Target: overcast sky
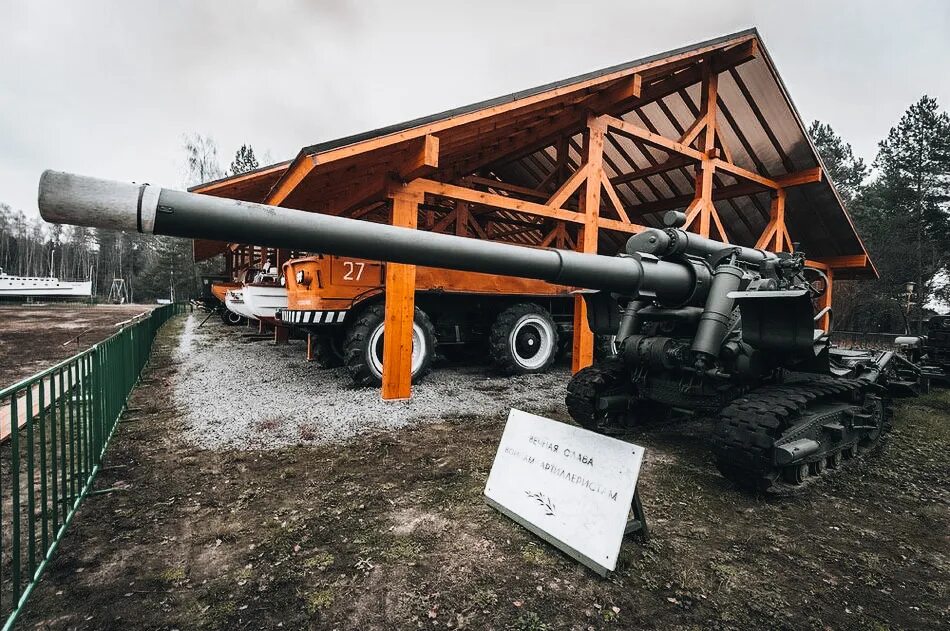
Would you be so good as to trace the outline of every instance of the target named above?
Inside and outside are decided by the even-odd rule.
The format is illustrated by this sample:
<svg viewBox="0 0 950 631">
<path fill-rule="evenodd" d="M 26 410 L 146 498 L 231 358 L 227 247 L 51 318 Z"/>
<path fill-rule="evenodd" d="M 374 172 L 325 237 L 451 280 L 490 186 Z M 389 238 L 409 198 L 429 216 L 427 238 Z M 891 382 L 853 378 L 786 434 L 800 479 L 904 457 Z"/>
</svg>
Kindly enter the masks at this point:
<svg viewBox="0 0 950 631">
<path fill-rule="evenodd" d="M 757 27 L 804 120 L 826 120 L 870 162 L 878 142 L 910 104 L 926 93 L 950 109 L 950 1 L 696 1 L 536 2 L 479 0 L 470 2 L 343 1 L 75 1 L 0 0 L 0 201 L 36 213 L 36 185 L 42 169 L 52 168 L 111 178 L 181 187 L 184 169 L 183 135 L 197 131 L 216 140 L 225 167 L 242 142 L 277 161 L 291 158 L 304 146 L 545 83 L 751 27 Z"/>
</svg>

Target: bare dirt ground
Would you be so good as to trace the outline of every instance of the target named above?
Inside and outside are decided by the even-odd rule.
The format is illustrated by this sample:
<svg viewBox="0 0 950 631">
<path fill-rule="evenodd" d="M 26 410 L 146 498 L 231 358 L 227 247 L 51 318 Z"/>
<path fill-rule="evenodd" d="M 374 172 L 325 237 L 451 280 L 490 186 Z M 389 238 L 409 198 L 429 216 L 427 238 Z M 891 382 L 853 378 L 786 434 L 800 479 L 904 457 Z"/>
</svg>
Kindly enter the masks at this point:
<svg viewBox="0 0 950 631">
<path fill-rule="evenodd" d="M 180 369 L 177 351 L 183 320 L 178 318 L 159 335 L 153 359 L 110 446 L 97 487 L 123 489 L 87 499 L 26 610 L 20 628 L 81 629 L 401 629 L 411 628 L 568 629 L 930 629 L 946 627 L 950 611 L 948 541 L 950 391 L 938 392 L 897 406 L 893 430 L 879 449 L 793 497 L 763 498 L 737 492 L 716 473 L 705 447 L 706 425 L 700 421 L 638 430 L 627 438 L 648 448 L 640 489 L 654 536 L 649 544 L 624 543 L 619 570 L 603 580 L 484 505 L 482 491 L 504 422 L 503 414 L 456 418 L 354 438 L 344 443 L 263 450 L 201 450 L 181 438 L 182 416 L 168 392 Z"/>
<path fill-rule="evenodd" d="M 0 389 L 32 375 L 73 355 L 112 335 L 116 331 L 115 325 L 136 315 L 150 311 L 153 305 L 108 305 L 56 304 L 34 305 L 5 303 L 0 305 Z"/>
</svg>

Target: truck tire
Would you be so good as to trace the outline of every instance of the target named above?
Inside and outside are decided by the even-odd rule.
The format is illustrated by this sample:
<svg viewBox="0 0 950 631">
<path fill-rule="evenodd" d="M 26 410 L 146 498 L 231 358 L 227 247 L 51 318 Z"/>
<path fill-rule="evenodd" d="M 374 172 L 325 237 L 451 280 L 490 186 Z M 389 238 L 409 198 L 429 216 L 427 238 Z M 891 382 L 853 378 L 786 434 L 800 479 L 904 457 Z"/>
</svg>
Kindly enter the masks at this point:
<svg viewBox="0 0 950 631">
<path fill-rule="evenodd" d="M 557 356 L 558 344 L 558 334 L 556 325 L 547 310 L 537 304 L 529 303 L 518 303 L 499 314 L 492 327 L 490 337 L 490 349 L 493 362 L 505 374 L 527 374 L 543 372 L 549 368 Z"/>
<path fill-rule="evenodd" d="M 383 343 L 384 317 L 385 312 L 384 305 L 378 304 L 369 307 L 359 315 L 347 330 L 343 346 L 345 366 L 355 384 L 366 386 L 382 384 Z M 413 327 L 412 380 L 414 384 L 422 379 L 429 370 L 435 353 L 436 341 L 434 327 L 427 315 L 418 306 L 415 310 Z"/>
<path fill-rule="evenodd" d="M 344 334 L 336 333 L 334 334 L 313 334 L 311 338 L 312 347 L 312 351 L 315 363 L 321 368 L 337 368 L 343 366 L 345 361 L 344 344 Z"/>
<path fill-rule="evenodd" d="M 220 313 L 221 319 L 224 324 L 231 326 L 241 325 L 245 323 L 246 319 L 224 307 Z"/>
</svg>

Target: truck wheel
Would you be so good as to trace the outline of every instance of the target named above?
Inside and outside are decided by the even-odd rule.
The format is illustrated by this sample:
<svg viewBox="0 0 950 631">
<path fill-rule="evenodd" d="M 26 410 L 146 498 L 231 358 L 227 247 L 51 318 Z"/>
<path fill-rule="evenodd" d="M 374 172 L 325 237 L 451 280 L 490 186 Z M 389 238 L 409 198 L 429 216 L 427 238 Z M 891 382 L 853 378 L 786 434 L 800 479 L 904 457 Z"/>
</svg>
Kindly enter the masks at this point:
<svg viewBox="0 0 950 631">
<path fill-rule="evenodd" d="M 525 374 L 543 372 L 552 364 L 556 357 L 558 346 L 558 335 L 556 325 L 548 312 L 538 305 L 530 303 L 519 303 L 508 308 L 499 315 L 492 327 L 490 337 L 491 358 L 498 368 L 508 374 Z"/>
<path fill-rule="evenodd" d="M 228 309 L 223 309 L 221 312 L 221 318 L 224 324 L 231 326 L 241 325 L 245 322 L 245 318 L 233 312 Z"/>
<path fill-rule="evenodd" d="M 339 333 L 334 334 L 314 334 L 311 339 L 313 356 L 316 363 L 320 368 L 336 368 L 344 365 L 344 336 Z"/>
<path fill-rule="evenodd" d="M 367 308 L 348 329 L 343 346 L 345 364 L 354 382 L 358 385 L 380 385 L 382 381 L 383 361 L 384 317 L 385 309 L 381 303 Z M 434 327 L 426 314 L 420 308 L 415 308 L 413 328 L 412 369 L 412 382 L 418 382 L 428 371 L 435 353 L 436 344 Z"/>
</svg>

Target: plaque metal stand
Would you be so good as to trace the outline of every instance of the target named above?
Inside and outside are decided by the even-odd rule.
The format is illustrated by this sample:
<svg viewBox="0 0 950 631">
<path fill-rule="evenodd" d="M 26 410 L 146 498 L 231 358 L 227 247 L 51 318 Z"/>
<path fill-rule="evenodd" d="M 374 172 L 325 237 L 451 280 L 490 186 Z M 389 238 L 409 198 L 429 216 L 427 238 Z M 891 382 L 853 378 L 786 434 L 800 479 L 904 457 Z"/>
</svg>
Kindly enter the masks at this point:
<svg viewBox="0 0 950 631">
<path fill-rule="evenodd" d="M 637 486 L 634 492 L 631 507 L 631 511 L 632 515 L 628 518 L 624 532 L 624 536 L 634 535 L 644 543 L 649 540 L 649 529 L 645 517 Z"/>
</svg>

